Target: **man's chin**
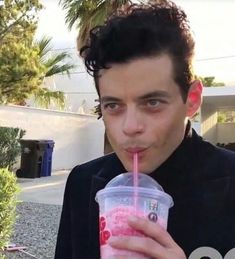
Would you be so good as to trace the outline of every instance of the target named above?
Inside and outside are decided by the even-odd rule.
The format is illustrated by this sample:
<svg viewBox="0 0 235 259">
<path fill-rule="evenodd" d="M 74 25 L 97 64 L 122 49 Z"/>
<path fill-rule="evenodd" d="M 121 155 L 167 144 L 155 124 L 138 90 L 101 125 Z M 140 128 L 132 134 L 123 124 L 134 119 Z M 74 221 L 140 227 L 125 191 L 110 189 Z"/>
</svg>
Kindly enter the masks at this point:
<svg viewBox="0 0 235 259">
<path fill-rule="evenodd" d="M 138 168 L 138 172 L 146 174 L 150 174 L 153 170 L 149 168 L 151 167 L 147 166 L 146 166 L 139 164 Z M 125 168 L 127 172 L 133 172 L 133 164 L 131 163 L 127 163 L 125 160 L 124 164 L 122 161 L 124 168 Z"/>
<path fill-rule="evenodd" d="M 154 166 L 149 159 L 146 159 L 146 157 L 139 157 L 138 163 L 139 161 L 138 167 L 138 171 L 142 173 L 149 174 L 153 171 L 155 170 Z M 116 153 L 123 165 L 127 172 L 132 172 L 133 170 L 133 157 L 126 155 L 120 152 L 121 153 L 116 152 Z"/>
</svg>

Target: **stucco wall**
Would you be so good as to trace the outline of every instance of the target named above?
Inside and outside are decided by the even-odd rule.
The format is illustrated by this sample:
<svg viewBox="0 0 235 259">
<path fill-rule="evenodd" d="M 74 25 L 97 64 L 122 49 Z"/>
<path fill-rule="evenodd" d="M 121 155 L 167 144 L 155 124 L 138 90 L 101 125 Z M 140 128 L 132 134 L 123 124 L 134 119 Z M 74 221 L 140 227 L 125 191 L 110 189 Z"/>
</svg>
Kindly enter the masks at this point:
<svg viewBox="0 0 235 259">
<path fill-rule="evenodd" d="M 204 104 L 202 107 L 201 120 L 201 131 L 203 138 L 213 143 L 216 143 L 217 141 L 217 125 L 216 127 L 217 121 L 217 112 L 215 108 L 213 106 Z"/>
<path fill-rule="evenodd" d="M 0 106 L 0 126 L 18 127 L 26 130 L 25 139 L 51 139 L 55 141 L 55 146 L 53 154 L 53 162 L 52 164 L 53 170 L 70 169 L 76 165 L 100 156 L 103 155 L 104 143 L 104 130 L 102 121 L 98 121 L 95 116 L 84 115 L 80 115 L 73 113 L 69 113 L 39 109 L 17 106 Z"/>
<path fill-rule="evenodd" d="M 217 142 L 226 144 L 231 143 L 235 143 L 235 123 L 218 123 L 217 126 Z"/>
</svg>

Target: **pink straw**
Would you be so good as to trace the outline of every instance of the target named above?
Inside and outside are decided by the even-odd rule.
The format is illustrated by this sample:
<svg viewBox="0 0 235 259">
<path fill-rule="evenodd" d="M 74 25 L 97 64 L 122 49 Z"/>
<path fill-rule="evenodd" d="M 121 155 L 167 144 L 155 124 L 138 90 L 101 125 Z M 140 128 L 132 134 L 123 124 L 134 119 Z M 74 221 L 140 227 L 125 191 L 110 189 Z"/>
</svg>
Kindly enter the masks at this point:
<svg viewBox="0 0 235 259">
<path fill-rule="evenodd" d="M 137 187 L 138 185 L 138 153 L 134 153 L 133 160 L 133 165 L 134 181 L 134 187 Z"/>
<path fill-rule="evenodd" d="M 138 188 L 137 190 L 138 186 L 138 153 L 134 153 L 133 160 L 133 177 L 134 193 L 134 203 L 135 213 L 137 216 L 137 204 L 138 192 Z"/>
</svg>

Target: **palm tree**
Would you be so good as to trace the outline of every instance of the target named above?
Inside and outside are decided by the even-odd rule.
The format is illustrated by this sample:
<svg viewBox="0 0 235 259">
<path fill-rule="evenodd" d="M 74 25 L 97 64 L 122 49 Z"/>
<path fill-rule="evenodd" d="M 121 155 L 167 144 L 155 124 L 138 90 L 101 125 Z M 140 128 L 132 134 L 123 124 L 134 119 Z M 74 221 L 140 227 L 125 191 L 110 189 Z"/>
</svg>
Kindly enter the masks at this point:
<svg viewBox="0 0 235 259">
<path fill-rule="evenodd" d="M 71 57 L 69 53 L 65 52 L 62 52 L 58 54 L 52 54 L 52 49 L 51 42 L 52 38 L 43 36 L 43 38 L 39 40 L 36 44 L 38 47 L 38 53 L 41 62 L 45 68 L 44 79 L 61 73 L 66 73 L 70 77 L 70 71 L 75 68 L 74 64 L 67 62 Z M 37 89 L 34 93 L 35 102 L 44 107 L 48 108 L 53 100 L 59 108 L 64 108 L 65 101 L 65 97 L 63 92 L 59 91 L 52 91 L 47 88 L 42 87 Z"/>
<path fill-rule="evenodd" d="M 104 23 L 109 14 L 115 13 L 119 9 L 124 9 L 132 4 L 132 0 L 60 0 L 59 4 L 60 3 L 62 7 L 66 12 L 65 22 L 67 23 L 69 30 L 74 26 L 79 29 L 79 33 L 77 39 L 77 43 L 78 49 L 86 43 L 89 35 L 89 31 L 96 26 L 101 25 Z"/>
</svg>

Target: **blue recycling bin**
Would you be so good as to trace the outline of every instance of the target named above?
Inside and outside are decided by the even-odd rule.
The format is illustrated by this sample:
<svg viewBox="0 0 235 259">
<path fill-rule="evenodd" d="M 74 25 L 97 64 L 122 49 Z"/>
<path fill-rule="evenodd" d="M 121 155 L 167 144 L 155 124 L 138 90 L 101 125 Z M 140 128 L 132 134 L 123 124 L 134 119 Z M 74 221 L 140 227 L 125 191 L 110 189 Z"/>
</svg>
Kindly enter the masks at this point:
<svg viewBox="0 0 235 259">
<path fill-rule="evenodd" d="M 44 146 L 40 144 L 40 140 L 22 139 L 20 140 L 21 148 L 21 165 L 19 169 L 16 172 L 17 177 L 22 178 L 35 178 L 40 177 L 42 173 L 42 169 L 44 153 Z"/>
<path fill-rule="evenodd" d="M 51 176 L 52 166 L 52 156 L 54 145 L 55 144 L 53 140 L 40 140 L 40 145 L 44 146 L 43 147 L 44 152 L 42 161 L 41 174 L 42 177 L 49 176 Z"/>
<path fill-rule="evenodd" d="M 54 145 L 54 141 L 52 140 L 40 140 L 22 139 L 21 141 L 20 139 L 21 149 L 21 167 L 16 172 L 17 177 L 28 178 L 34 178 L 47 176 L 51 176 L 52 164 L 52 156 Z"/>
</svg>

